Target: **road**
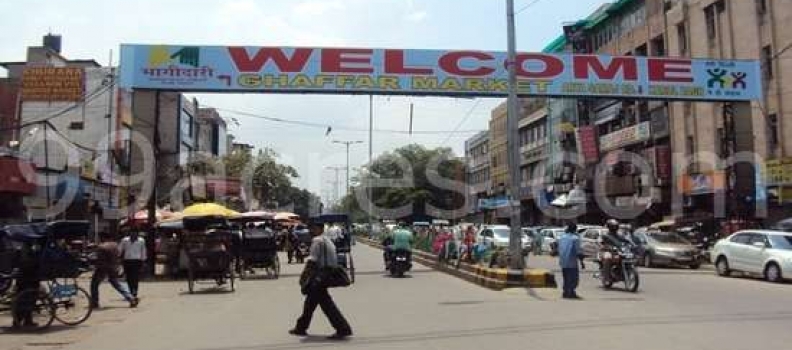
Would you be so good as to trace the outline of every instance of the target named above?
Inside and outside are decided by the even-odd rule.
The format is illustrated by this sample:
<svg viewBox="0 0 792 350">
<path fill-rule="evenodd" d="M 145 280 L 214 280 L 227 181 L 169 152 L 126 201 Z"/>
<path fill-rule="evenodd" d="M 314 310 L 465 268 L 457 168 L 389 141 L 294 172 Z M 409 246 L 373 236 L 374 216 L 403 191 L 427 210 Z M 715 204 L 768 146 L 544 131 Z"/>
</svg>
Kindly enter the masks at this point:
<svg viewBox="0 0 792 350">
<path fill-rule="evenodd" d="M 301 308 L 301 298 L 297 285 L 298 266 L 286 266 L 281 280 L 244 280 L 234 294 L 211 291 L 194 295 L 186 294 L 186 282 L 154 282 L 143 285 L 142 294 L 146 297 L 138 310 L 130 310 L 107 289 L 103 290 L 111 308 L 98 311 L 87 324 L 75 329 L 57 328 L 43 335 L 21 335 L 0 331 L 0 349 L 110 350 L 115 349 L 156 350 L 276 350 L 312 348 L 377 350 L 422 349 L 636 349 L 750 349 L 754 348 L 785 349 L 792 345 L 792 285 L 777 285 L 750 279 L 716 277 L 711 270 L 668 269 L 642 270 L 642 287 L 638 294 L 601 290 L 588 272 L 584 272 L 579 292 L 586 300 L 572 301 L 561 300 L 557 289 L 491 291 L 418 265 L 409 278 L 393 279 L 382 275 L 380 252 L 358 244 L 355 248 L 355 259 L 359 268 L 358 281 L 352 288 L 331 291 L 337 302 L 354 327 L 355 337 L 343 343 L 326 342 L 323 336 L 333 333 L 324 317 L 318 314 L 307 338 L 295 338 L 287 334 Z M 530 263 L 535 266 L 555 267 L 554 260 L 544 257 L 531 257 Z"/>
</svg>

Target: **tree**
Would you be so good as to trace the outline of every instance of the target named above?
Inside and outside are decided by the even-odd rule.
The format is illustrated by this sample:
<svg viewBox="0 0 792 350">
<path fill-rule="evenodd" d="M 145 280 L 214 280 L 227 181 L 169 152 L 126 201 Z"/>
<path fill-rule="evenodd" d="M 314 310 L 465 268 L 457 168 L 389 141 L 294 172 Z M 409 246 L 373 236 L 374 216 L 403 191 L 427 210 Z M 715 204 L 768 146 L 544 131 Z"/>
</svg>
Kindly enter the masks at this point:
<svg viewBox="0 0 792 350">
<path fill-rule="evenodd" d="M 424 220 L 428 218 L 428 204 L 440 209 L 451 210 L 463 208 L 464 202 L 464 190 L 462 183 L 451 189 L 444 189 L 429 181 L 430 174 L 435 174 L 442 179 L 462 181 L 464 173 L 464 163 L 455 157 L 450 148 L 442 148 L 428 149 L 415 143 L 381 155 L 374 160 L 371 165 L 362 169 L 355 178 L 364 187 L 370 178 L 391 179 L 402 179 L 407 175 L 412 181 L 412 185 L 408 187 L 390 188 L 373 188 L 372 200 L 379 208 L 395 208 L 410 204 L 413 205 L 413 209 L 408 220 Z M 360 207 L 354 195 L 348 195 L 332 210 L 340 212 L 349 212 L 354 220 L 365 220 L 366 215 Z M 404 164 L 408 164 L 413 173 L 407 174 Z"/>
<path fill-rule="evenodd" d="M 270 149 L 266 149 L 260 151 L 257 157 L 253 175 L 253 192 L 257 199 L 263 204 L 281 206 L 287 203 L 291 203 L 290 195 L 292 187 L 292 179 L 299 176 L 296 170 L 292 167 L 278 163 L 278 157 L 277 153 Z"/>
</svg>

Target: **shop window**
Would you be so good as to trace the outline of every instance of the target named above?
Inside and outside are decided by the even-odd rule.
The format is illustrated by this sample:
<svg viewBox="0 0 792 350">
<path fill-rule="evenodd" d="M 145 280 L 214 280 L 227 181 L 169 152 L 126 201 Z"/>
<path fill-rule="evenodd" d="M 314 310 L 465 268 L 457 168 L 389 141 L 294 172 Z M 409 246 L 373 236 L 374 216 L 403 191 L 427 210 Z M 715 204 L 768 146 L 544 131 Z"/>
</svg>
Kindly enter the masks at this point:
<svg viewBox="0 0 792 350">
<path fill-rule="evenodd" d="M 767 13 L 768 10 L 767 5 L 767 0 L 755 0 L 757 13 L 760 17 L 764 17 Z"/>
<path fill-rule="evenodd" d="M 695 140 L 694 136 L 690 135 L 686 137 L 686 152 L 689 157 L 694 155 L 695 153 Z"/>
<path fill-rule="evenodd" d="M 717 27 L 716 20 L 716 14 L 714 4 L 709 6 L 704 9 L 707 34 L 707 37 L 710 43 L 710 44 L 714 44 L 717 34 L 716 25 Z"/>
<path fill-rule="evenodd" d="M 768 80 L 772 79 L 774 74 L 773 71 L 773 59 L 774 59 L 772 51 L 772 47 L 769 45 L 762 48 L 761 57 L 761 61 L 764 78 Z"/>
<path fill-rule="evenodd" d="M 661 35 L 651 41 L 652 49 L 652 55 L 655 56 L 666 56 L 665 40 L 663 36 Z"/>
<path fill-rule="evenodd" d="M 768 151 L 769 155 L 774 156 L 779 144 L 778 127 L 778 123 L 777 114 L 770 114 L 767 118 L 767 129 Z"/>
<path fill-rule="evenodd" d="M 677 25 L 677 34 L 679 53 L 680 56 L 687 55 L 688 49 L 688 35 L 687 26 L 685 22 L 683 22 Z"/>
</svg>

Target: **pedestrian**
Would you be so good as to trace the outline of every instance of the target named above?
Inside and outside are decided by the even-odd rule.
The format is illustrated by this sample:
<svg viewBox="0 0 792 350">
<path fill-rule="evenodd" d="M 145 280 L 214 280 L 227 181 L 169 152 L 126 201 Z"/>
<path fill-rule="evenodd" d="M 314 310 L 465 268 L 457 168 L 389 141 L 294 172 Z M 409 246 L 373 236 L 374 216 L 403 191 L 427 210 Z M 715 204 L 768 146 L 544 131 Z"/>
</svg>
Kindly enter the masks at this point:
<svg viewBox="0 0 792 350">
<path fill-rule="evenodd" d="M 569 224 L 566 230 L 561 236 L 558 241 L 559 264 L 562 269 L 563 281 L 563 298 L 568 299 L 580 299 L 576 292 L 579 281 L 579 268 L 578 264 L 581 255 L 580 240 L 578 236 L 577 227 L 575 224 Z"/>
<path fill-rule="evenodd" d="M 19 254 L 14 262 L 18 269 L 15 282 L 15 287 L 17 295 L 22 292 L 31 289 L 36 290 L 40 289 L 39 264 L 39 259 L 33 248 L 30 244 L 24 244 Z M 13 318 L 12 325 L 13 329 L 30 328 L 41 326 L 33 321 L 33 313 L 35 309 L 36 301 L 36 295 L 31 293 L 25 293 L 24 297 L 18 296 L 17 300 L 17 304 L 13 311 Z"/>
<path fill-rule="evenodd" d="M 132 231 L 130 235 L 122 240 L 119 248 L 121 256 L 123 259 L 124 274 L 131 294 L 136 298 L 138 298 L 138 291 L 140 275 L 143 265 L 147 258 L 147 252 L 146 243 L 144 239 L 140 237 L 138 231 Z"/>
<path fill-rule="evenodd" d="M 312 222 L 309 229 L 313 238 L 308 259 L 300 281 L 305 300 L 302 314 L 298 319 L 295 327 L 288 332 L 296 336 L 306 336 L 315 310 L 319 306 L 337 333 L 327 338 L 331 340 L 342 340 L 352 335 L 352 329 L 329 294 L 326 286 L 309 283 L 314 273 L 325 267 L 338 267 L 336 249 L 332 241 L 323 235 L 324 231 L 324 223 Z"/>
<path fill-rule="evenodd" d="M 133 309 L 140 301 L 130 293 L 127 288 L 118 281 L 118 273 L 120 252 L 118 246 L 109 235 L 103 232 L 100 236 L 102 241 L 97 248 L 95 257 L 93 261 L 95 267 L 91 282 L 91 304 L 93 308 L 99 308 L 99 286 L 106 278 L 111 285 L 130 305 Z"/>
</svg>

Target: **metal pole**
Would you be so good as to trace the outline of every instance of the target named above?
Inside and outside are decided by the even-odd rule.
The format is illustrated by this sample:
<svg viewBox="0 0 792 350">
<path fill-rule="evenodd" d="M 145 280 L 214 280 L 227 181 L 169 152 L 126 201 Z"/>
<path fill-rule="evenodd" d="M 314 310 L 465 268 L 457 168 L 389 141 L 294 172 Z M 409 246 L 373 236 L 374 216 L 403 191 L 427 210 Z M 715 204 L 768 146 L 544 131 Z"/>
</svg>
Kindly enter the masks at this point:
<svg viewBox="0 0 792 350">
<path fill-rule="evenodd" d="M 46 194 L 45 219 L 46 222 L 49 222 L 50 216 L 51 197 L 50 192 L 50 185 L 51 187 L 50 178 L 49 153 L 48 150 L 48 127 L 49 121 L 45 120 L 43 124 L 44 132 L 43 130 L 44 138 L 45 166 L 46 172 L 45 178 Z"/>
<path fill-rule="evenodd" d="M 346 189 L 345 196 L 349 196 L 350 192 L 349 170 L 350 158 L 349 156 L 350 152 L 350 146 L 352 142 L 347 142 L 346 144 L 345 142 L 346 148 L 346 178 Z M 349 214 L 351 213 L 346 213 Z"/>
<path fill-rule="evenodd" d="M 507 12 L 508 52 L 508 69 L 509 93 L 507 103 L 507 139 L 508 163 L 510 174 L 510 194 L 511 216 L 510 225 L 511 229 L 509 249 L 511 258 L 509 268 L 517 270 L 524 269 L 524 261 L 522 257 L 520 199 L 521 171 L 520 171 L 518 122 L 519 116 L 519 103 L 516 90 L 516 48 L 514 14 L 514 0 L 506 0 Z"/>
<path fill-rule="evenodd" d="M 373 175 L 372 171 L 373 155 L 373 95 L 369 95 L 369 141 L 368 139 L 369 147 L 368 151 L 369 169 L 369 174 L 370 180 Z M 368 197 L 368 205 L 367 211 L 369 232 L 370 236 L 373 232 L 372 207 L 373 195 L 373 191 L 371 188 L 370 183 L 367 187 Z"/>
<path fill-rule="evenodd" d="M 113 110 L 113 104 L 115 97 L 115 69 L 112 65 L 113 59 L 113 51 L 110 49 L 109 60 L 110 69 L 109 82 L 109 86 L 110 88 L 107 112 L 108 126 L 108 137 L 112 134 Z M 112 151 L 113 140 L 108 140 L 107 153 L 107 160 L 109 164 L 109 170 L 110 172 L 108 182 L 108 202 L 107 207 L 108 209 L 112 207 L 113 199 L 113 191 L 116 187 L 114 185 L 114 159 Z"/>
</svg>

